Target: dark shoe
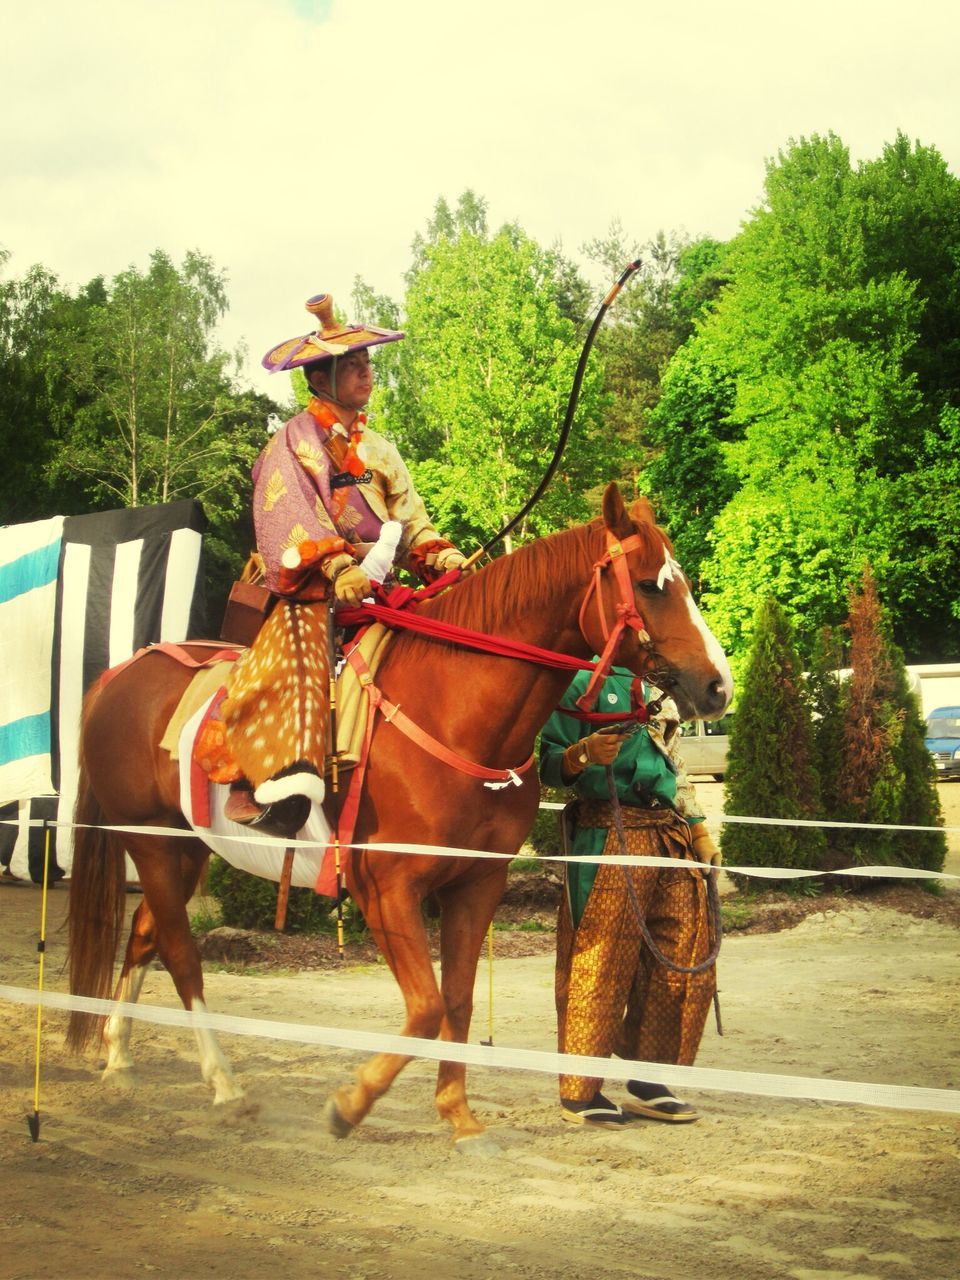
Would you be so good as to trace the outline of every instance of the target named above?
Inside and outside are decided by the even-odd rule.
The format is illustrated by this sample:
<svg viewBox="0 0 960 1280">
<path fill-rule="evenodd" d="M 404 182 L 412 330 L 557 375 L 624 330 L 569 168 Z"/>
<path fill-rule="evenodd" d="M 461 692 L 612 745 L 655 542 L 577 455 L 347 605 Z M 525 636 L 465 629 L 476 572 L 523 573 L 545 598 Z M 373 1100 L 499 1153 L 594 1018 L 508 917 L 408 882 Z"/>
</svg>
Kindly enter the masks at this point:
<svg viewBox="0 0 960 1280">
<path fill-rule="evenodd" d="M 637 1081 L 628 1081 L 626 1086 L 631 1098 L 625 1103 L 622 1110 L 630 1116 L 639 1116 L 674 1123 L 694 1122 L 699 1118 L 699 1114 L 693 1106 L 676 1098 L 666 1086 Z"/>
<path fill-rule="evenodd" d="M 224 809 L 224 817 L 233 822 L 254 829 L 258 834 L 276 836 L 282 839 L 291 839 L 302 829 L 309 815 L 311 802 L 306 796 L 295 794 L 265 806 L 257 802 L 249 786 L 241 784 L 232 784 Z"/>
<path fill-rule="evenodd" d="M 592 1127 L 620 1127 L 625 1123 L 625 1118 L 619 1106 L 597 1092 L 591 1100 L 587 1101 L 561 1099 L 561 1115 L 563 1120 Z"/>
</svg>

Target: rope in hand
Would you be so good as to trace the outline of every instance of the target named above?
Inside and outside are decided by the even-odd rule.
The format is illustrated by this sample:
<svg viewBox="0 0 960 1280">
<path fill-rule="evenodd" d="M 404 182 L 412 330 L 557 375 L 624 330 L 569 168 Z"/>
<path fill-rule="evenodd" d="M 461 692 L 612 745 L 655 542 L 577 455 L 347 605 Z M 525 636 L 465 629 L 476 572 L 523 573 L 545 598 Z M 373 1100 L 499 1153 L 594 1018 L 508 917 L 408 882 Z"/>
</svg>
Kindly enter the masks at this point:
<svg viewBox="0 0 960 1280">
<path fill-rule="evenodd" d="M 702 972 L 711 967 L 717 960 L 722 945 L 722 925 L 716 869 L 712 869 L 707 877 L 707 895 L 708 925 L 712 941 L 710 953 L 707 958 L 693 966 L 682 966 L 669 959 L 660 949 L 650 934 L 644 915 L 639 903 L 629 868 L 624 867 L 624 876 L 630 901 L 644 942 L 657 962 L 670 971 L 683 974 L 694 974 Z M 607 784 L 621 856 L 628 856 L 621 806 L 615 783 L 612 765 L 606 765 L 605 770 Z M 713 1002 L 718 1035 L 723 1035 L 718 991 L 714 990 Z"/>
</svg>

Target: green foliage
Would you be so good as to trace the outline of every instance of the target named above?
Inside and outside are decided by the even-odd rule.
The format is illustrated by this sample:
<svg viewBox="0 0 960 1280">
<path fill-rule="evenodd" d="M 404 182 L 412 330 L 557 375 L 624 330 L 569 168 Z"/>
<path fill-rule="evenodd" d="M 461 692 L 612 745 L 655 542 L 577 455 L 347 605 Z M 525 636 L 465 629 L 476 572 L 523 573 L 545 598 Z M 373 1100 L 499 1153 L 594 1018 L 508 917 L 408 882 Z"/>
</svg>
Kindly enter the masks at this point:
<svg viewBox="0 0 960 1280">
<path fill-rule="evenodd" d="M 760 604 L 752 645 L 738 696 L 737 713 L 731 733 L 727 766 L 725 807 L 730 813 L 784 819 L 816 819 L 819 811 L 819 781 L 814 767 L 811 718 L 801 687 L 801 670 L 786 615 L 771 596 Z M 824 842 L 819 828 L 751 825 L 730 823 L 724 826 L 721 839 L 725 863 L 731 867 L 750 864 L 815 870 Z"/>
<path fill-rule="evenodd" d="M 489 536 L 522 505 L 552 454 L 580 350 L 575 322 L 565 313 L 581 297 L 571 267 L 554 251 L 544 251 L 514 223 L 492 233 L 487 229 L 484 203 L 467 191 L 454 212 L 441 200 L 425 236 L 416 240 L 405 300 L 405 339 L 377 370 L 386 383 L 377 389 L 370 410 L 384 415 L 385 429 L 397 442 L 441 532 L 468 547 Z M 592 515 L 587 492 L 621 472 L 625 462 L 623 446 L 603 426 L 602 367 L 591 360 L 584 380 L 576 423 L 560 474 L 517 532 L 519 539 L 540 534 Z"/>
<path fill-rule="evenodd" d="M 559 824 L 560 811 L 539 809 L 531 831 L 527 839 L 527 844 L 534 849 L 540 858 L 548 858 L 560 855 L 562 851 Z M 565 802 L 570 795 L 558 789 L 541 787 L 541 800 Z"/>
<path fill-rule="evenodd" d="M 674 357 L 723 285 L 716 269 L 721 246 L 711 239 L 694 242 L 662 232 L 644 247 L 628 241 L 620 224 L 615 222 L 606 236 L 585 246 L 586 255 L 603 267 L 610 281 L 617 279 L 628 262 L 640 260 L 643 264 L 619 296 L 597 337 L 597 350 L 602 354 L 611 404 L 607 419 L 621 438 L 631 441 L 635 470 L 633 484 L 652 497 L 665 514 L 681 562 L 695 573 L 706 554 L 704 538 L 711 519 L 732 491 L 720 478 L 722 463 L 712 425 L 703 433 L 694 429 L 677 436 L 660 431 L 661 419 L 681 411 L 676 401 L 664 408 L 662 398 L 684 396 Z"/>
<path fill-rule="evenodd" d="M 209 523 L 205 546 L 211 614 L 218 610 L 254 542 L 249 516 L 250 469 L 266 438 L 266 418 L 278 407 L 267 397 L 235 390 L 230 373 L 233 358 L 217 347 L 212 334 L 227 305 L 224 277 L 203 254 L 188 253 L 179 269 L 158 250 L 143 273 L 132 266 L 107 284 L 99 276 L 71 297 L 43 268 L 33 267 L 23 279 L 0 282 L 0 498 L 7 521 L 196 498 L 203 503 Z"/>
<path fill-rule="evenodd" d="M 820 799 L 823 813 L 832 817 L 838 813 L 839 807 L 837 784 L 843 761 L 844 688 L 838 674 L 845 664 L 842 648 L 836 632 L 829 628 L 823 628 L 815 640 L 808 668 L 805 692 L 813 719 L 813 761 L 820 780 Z"/>
<path fill-rule="evenodd" d="M 276 915 L 278 886 L 276 882 L 258 877 L 239 870 L 214 855 L 211 859 L 207 879 L 207 893 L 219 903 L 222 924 L 238 928 L 273 930 Z M 307 888 L 291 887 L 286 916 L 286 931 L 293 933 L 326 933 L 332 930 L 330 900 Z"/>
<path fill-rule="evenodd" d="M 739 897 L 721 899 L 720 908 L 721 922 L 724 934 L 747 928 L 753 923 L 756 913 L 753 903 L 749 899 Z"/>
<path fill-rule="evenodd" d="M 842 621 L 845 593 L 864 562 L 872 563 L 897 622 L 897 633 L 918 658 L 951 657 L 960 643 L 960 557 L 958 553 L 957 418 L 960 396 L 956 374 L 960 329 L 960 185 L 935 151 L 898 136 L 879 159 L 854 167 L 842 142 L 832 134 L 794 141 L 768 166 L 764 202 L 710 264 L 710 272 L 722 283 L 664 376 L 662 398 L 653 416 L 655 459 L 650 477 L 673 519 L 675 539 L 688 572 L 703 579 L 705 612 L 725 646 L 744 653 L 750 643 L 755 600 L 770 592 L 789 604 L 802 649 L 808 654 L 819 628 Z"/>
<path fill-rule="evenodd" d="M 923 741 L 925 729 L 916 701 L 910 691 L 901 651 L 891 642 L 889 623 L 878 598 L 872 574 L 865 569 L 860 589 L 851 592 L 849 622 L 852 673 L 846 696 L 843 721 L 843 752 L 836 788 L 838 819 L 849 822 L 925 826 L 943 825 L 934 767 Z M 934 871 L 942 870 L 946 848 L 943 832 L 855 831 L 837 831 L 831 839 L 841 865 L 899 865 Z"/>
</svg>

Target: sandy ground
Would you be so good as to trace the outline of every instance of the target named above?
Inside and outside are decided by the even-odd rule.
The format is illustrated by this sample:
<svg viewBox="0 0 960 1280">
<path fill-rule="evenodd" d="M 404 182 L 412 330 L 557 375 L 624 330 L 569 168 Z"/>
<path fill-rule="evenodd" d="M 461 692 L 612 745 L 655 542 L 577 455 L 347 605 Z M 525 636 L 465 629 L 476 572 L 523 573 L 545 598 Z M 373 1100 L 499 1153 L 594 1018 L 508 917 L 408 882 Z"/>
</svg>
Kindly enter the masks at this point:
<svg viewBox="0 0 960 1280">
<path fill-rule="evenodd" d="M 44 1015 L 40 1142 L 30 1142 L 24 1118 L 33 1108 L 35 1010 L 4 1003 L 0 1028 L 0 1280 L 160 1276 L 261 1280 L 268 1276 L 370 1278 L 597 1277 L 835 1280 L 953 1279 L 960 1269 L 960 1118 L 932 1113 L 759 1098 L 737 1093 L 687 1092 L 703 1113 L 699 1123 L 681 1128 L 637 1120 L 621 1131 L 587 1131 L 560 1123 L 554 1078 L 527 1072 L 472 1069 L 468 1080 L 475 1108 L 498 1138 L 499 1155 L 471 1157 L 455 1150 L 433 1112 L 431 1064 L 414 1063 L 355 1135 L 338 1143 L 322 1127 L 322 1102 L 353 1071 L 355 1054 L 230 1036 L 223 1043 L 249 1096 L 246 1103 L 222 1109 L 210 1105 L 189 1033 L 138 1024 L 134 1033 L 137 1076 L 127 1089 L 101 1083 L 94 1058 L 78 1062 L 62 1050 L 62 1014 Z M 708 1026 L 698 1065 L 960 1090 L 960 958 L 956 928 L 837 898 L 789 932 L 726 939 L 720 964 L 725 1036 Z M 393 1032 L 400 1024 L 399 993 L 382 964 L 300 974 L 208 972 L 210 1007 L 249 1016 Z M 553 1049 L 552 964 L 548 954 L 494 961 L 494 1037 L 497 1045 Z M 0 983 L 35 986 L 40 894 L 32 887 L 0 889 Z M 62 989 L 63 934 L 57 932 L 67 897 L 62 885 L 50 893 L 47 987 Z M 176 997 L 164 972 L 148 977 L 143 1000 L 173 1005 Z M 487 972 L 479 978 L 474 1038 L 488 1034 Z M 943 790 L 948 824 L 960 824 L 960 784 Z M 960 849 L 955 839 L 949 869 L 960 868 Z"/>
</svg>

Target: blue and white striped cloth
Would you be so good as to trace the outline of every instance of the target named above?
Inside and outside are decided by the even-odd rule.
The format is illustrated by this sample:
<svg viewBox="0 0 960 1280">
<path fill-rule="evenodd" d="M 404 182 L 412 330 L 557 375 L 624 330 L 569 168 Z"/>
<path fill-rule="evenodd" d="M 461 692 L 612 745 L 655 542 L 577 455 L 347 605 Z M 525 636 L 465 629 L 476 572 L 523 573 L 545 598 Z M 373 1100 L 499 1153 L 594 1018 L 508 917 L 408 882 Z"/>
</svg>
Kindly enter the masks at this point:
<svg viewBox="0 0 960 1280">
<path fill-rule="evenodd" d="M 48 794 L 53 791 L 51 665 L 63 520 L 60 516 L 45 520 L 0 528 L 0 803 Z"/>
<path fill-rule="evenodd" d="M 138 648 L 159 640 L 181 641 L 205 633 L 201 538 L 206 523 L 200 503 L 185 499 L 176 503 L 55 519 L 0 529 L 0 803 L 20 800 L 18 836 L 10 864 L 11 871 L 38 879 L 44 831 L 26 827 L 29 818 L 71 822 L 78 782 L 77 763 L 83 693 L 103 670 L 129 657 Z M 68 871 L 72 855 L 71 833 L 63 828 L 55 834 L 53 851 L 60 871 Z"/>
</svg>

